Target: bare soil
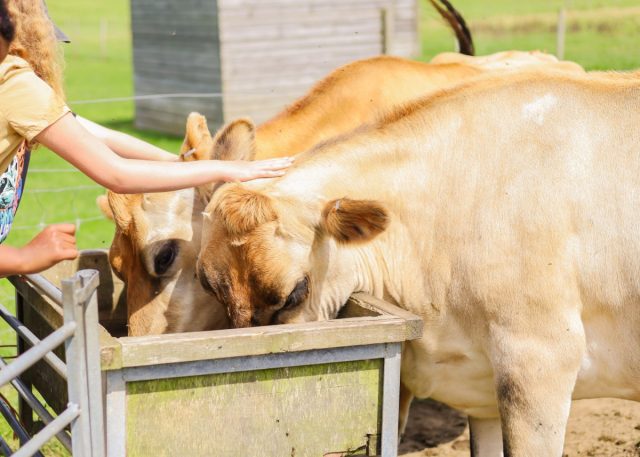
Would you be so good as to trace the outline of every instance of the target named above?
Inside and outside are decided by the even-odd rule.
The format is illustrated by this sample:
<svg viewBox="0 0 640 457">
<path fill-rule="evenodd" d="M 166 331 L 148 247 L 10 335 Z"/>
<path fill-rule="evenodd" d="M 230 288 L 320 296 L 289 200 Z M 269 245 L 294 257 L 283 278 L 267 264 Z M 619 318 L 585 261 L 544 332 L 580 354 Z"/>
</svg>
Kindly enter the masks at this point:
<svg viewBox="0 0 640 457">
<path fill-rule="evenodd" d="M 564 457 L 640 457 L 640 403 L 614 399 L 598 399 L 594 400 L 581 400 L 573 403 L 565 440 Z M 441 404 L 430 400 L 421 400 L 413 402 L 405 436 L 399 447 L 399 454 L 403 457 L 469 457 L 469 436 L 464 415 Z"/>
</svg>

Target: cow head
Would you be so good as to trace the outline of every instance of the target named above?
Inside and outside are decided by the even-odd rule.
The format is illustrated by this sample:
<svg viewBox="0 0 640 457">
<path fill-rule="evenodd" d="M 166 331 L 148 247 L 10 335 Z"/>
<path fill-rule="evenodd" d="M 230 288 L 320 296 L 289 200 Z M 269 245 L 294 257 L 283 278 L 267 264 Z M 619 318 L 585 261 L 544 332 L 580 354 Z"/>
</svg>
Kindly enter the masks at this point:
<svg viewBox="0 0 640 457">
<path fill-rule="evenodd" d="M 140 335 L 225 328 L 229 326 L 225 310 L 214 298 L 203 290 L 195 276 L 195 265 L 200 245 L 202 213 L 209 197 L 216 188 L 211 185 L 196 189 L 189 189 L 173 192 L 127 195 L 110 192 L 98 202 L 105 215 L 115 221 L 116 231 L 109 255 L 111 266 L 115 273 L 127 284 L 128 333 L 133 336 Z M 181 149 L 181 161 L 216 159 L 220 160 L 252 159 L 253 144 L 237 144 L 236 137 L 239 132 L 253 132 L 253 124 L 244 120 L 236 121 L 222 129 L 212 139 L 203 116 L 193 113 L 188 117 L 185 141 Z M 231 156 L 230 151 L 244 151 L 244 156 Z M 252 141 L 252 136 L 240 135 L 242 140 Z"/>
<path fill-rule="evenodd" d="M 387 227 L 388 217 L 386 210 L 379 203 L 372 201 L 343 199 L 327 201 L 301 199 L 288 195 L 255 189 L 261 185 L 228 184 L 219 190 L 205 210 L 202 246 L 198 263 L 198 275 L 203 286 L 225 305 L 233 326 L 238 327 L 321 320 L 334 318 L 351 293 L 359 288 L 359 278 L 355 272 L 364 247 Z"/>
</svg>

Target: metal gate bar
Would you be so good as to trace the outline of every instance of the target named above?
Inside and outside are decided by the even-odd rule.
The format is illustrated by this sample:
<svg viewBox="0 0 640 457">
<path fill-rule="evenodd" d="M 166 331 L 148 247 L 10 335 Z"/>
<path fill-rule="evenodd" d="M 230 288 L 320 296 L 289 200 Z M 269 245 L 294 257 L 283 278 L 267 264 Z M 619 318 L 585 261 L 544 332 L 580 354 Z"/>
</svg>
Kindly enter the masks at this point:
<svg viewBox="0 0 640 457">
<path fill-rule="evenodd" d="M 30 349 L 17 358 L 0 372 L 0 387 L 8 383 L 13 379 L 17 377 L 40 360 L 48 361 L 45 356 L 63 343 L 69 338 L 74 336 L 77 326 L 75 322 L 69 322 L 61 327 L 39 342 Z"/>
<path fill-rule="evenodd" d="M 0 453 L 5 456 L 9 456 L 13 453 L 11 449 L 3 438 L 0 435 Z"/>
<path fill-rule="evenodd" d="M 39 448 L 56 435 L 64 446 L 71 449 L 74 455 L 85 457 L 104 457 L 105 451 L 101 390 L 102 386 L 99 362 L 97 294 L 99 275 L 96 270 L 84 270 L 75 274 L 71 279 L 62 281 L 62 292 L 51 285 L 38 275 L 22 277 L 54 302 L 64 315 L 64 324 L 41 341 L 4 307 L 0 304 L 0 315 L 17 333 L 21 340 L 32 345 L 30 349 L 20 355 L 11 363 L 0 362 L 0 387 L 11 382 L 30 408 L 29 413 L 34 410 L 46 425 L 34 436 L 30 437 L 8 407 L 0 408 L 20 438 L 21 448 L 12 454 L 7 442 L 0 437 L 0 450 L 7 455 L 18 457 L 41 456 Z M 44 360 L 67 381 L 69 400 L 67 408 L 54 419 L 32 394 L 27 386 L 17 377 L 40 360 Z M 66 364 L 51 351 L 65 343 Z M 71 432 L 71 443 L 64 428 L 70 426 Z"/>
<path fill-rule="evenodd" d="M 33 347 L 42 341 L 35 336 L 32 332 L 7 310 L 7 308 L 0 304 L 0 315 L 19 336 L 23 338 L 21 339 L 29 344 Z M 46 362 L 61 376 L 66 380 L 66 365 L 52 352 L 48 352 L 43 357 Z M 5 383 L 0 382 L 0 386 Z"/>
<path fill-rule="evenodd" d="M 39 432 L 17 451 L 13 455 L 13 457 L 27 457 L 40 454 L 38 450 L 47 442 L 75 420 L 80 415 L 80 411 L 77 405 L 70 403 L 67 409 L 49 424 Z"/>
<path fill-rule="evenodd" d="M 46 426 L 55 419 L 38 400 L 22 381 L 18 377 L 10 382 L 11 383 L 20 396 L 42 421 Z M 69 435 L 66 431 L 62 431 L 56 435 L 56 436 L 67 450 L 71 451 L 71 440 Z M 0 356 L 0 368 L 3 368 L 7 366 L 6 361 Z"/>
<path fill-rule="evenodd" d="M 0 397 L 0 412 L 14 432 L 15 432 L 18 437 L 20 443 L 23 445 L 29 441 L 29 436 L 27 432 L 14 414 L 11 407 L 4 397 Z M 43 457 L 39 451 L 34 454 L 37 457 Z M 10 453 L 7 455 L 15 455 Z"/>
</svg>

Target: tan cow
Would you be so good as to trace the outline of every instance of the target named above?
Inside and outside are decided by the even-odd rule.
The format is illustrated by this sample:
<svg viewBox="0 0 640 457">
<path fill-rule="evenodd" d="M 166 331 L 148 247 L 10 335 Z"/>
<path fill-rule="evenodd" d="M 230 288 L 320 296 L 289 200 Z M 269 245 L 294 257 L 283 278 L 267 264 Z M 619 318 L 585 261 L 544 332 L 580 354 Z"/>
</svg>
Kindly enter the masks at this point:
<svg viewBox="0 0 640 457">
<path fill-rule="evenodd" d="M 199 246 L 201 215 L 206 199 L 201 198 L 191 189 L 175 192 L 139 195 L 121 195 L 109 193 L 110 208 L 103 200 L 103 211 L 115 215 L 116 231 L 110 253 L 112 268 L 128 285 L 129 335 L 139 335 L 223 328 L 226 324 L 226 316 L 222 309 L 206 295 L 194 278 L 193 266 Z M 245 147 L 244 155 L 232 158 L 237 159 L 262 158 L 293 154 L 373 120 L 391 108 L 443 87 L 475 77 L 487 71 L 482 65 L 488 57 L 477 58 L 480 65 L 465 63 L 428 64 L 391 57 L 377 57 L 352 63 L 338 69 L 316 85 L 307 95 L 255 131 L 255 151 Z M 188 120 L 186 137 L 182 152 L 196 148 L 191 157 L 196 159 L 229 158 L 225 148 L 229 136 L 250 128 L 250 123 L 242 119 L 224 128 L 212 140 L 203 117 L 195 115 Z M 490 59 L 492 63 L 506 59 L 514 65 L 521 60 L 530 65 L 565 66 L 554 57 L 541 53 L 513 52 Z"/>
<path fill-rule="evenodd" d="M 364 291 L 396 304 L 424 318 L 424 337 L 405 346 L 402 364 L 402 381 L 416 395 L 442 401 L 470 415 L 473 456 L 561 457 L 571 398 L 616 397 L 640 401 L 640 88 L 640 72 L 630 76 L 529 72 L 490 77 L 425 98 L 371 125 L 299 156 L 294 167 L 284 177 L 269 181 L 223 185 L 206 208 L 198 270 L 200 281 L 227 309 L 235 327 L 332 319 L 353 292 Z"/>
</svg>

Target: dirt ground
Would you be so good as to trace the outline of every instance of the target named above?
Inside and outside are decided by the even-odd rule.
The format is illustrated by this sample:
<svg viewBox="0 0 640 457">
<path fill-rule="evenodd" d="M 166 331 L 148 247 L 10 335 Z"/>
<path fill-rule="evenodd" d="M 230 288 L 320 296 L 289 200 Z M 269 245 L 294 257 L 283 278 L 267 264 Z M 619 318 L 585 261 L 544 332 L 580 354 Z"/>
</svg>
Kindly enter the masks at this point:
<svg viewBox="0 0 640 457">
<path fill-rule="evenodd" d="M 565 441 L 564 457 L 588 456 L 593 457 L 640 457 L 640 403 L 613 399 L 578 400 L 573 404 Z M 399 448 L 399 455 L 403 457 L 469 457 L 469 436 L 465 416 L 439 403 L 427 400 L 413 402 L 405 437 Z"/>
</svg>

